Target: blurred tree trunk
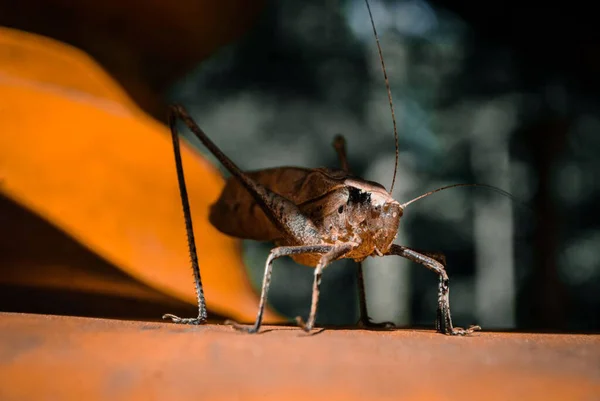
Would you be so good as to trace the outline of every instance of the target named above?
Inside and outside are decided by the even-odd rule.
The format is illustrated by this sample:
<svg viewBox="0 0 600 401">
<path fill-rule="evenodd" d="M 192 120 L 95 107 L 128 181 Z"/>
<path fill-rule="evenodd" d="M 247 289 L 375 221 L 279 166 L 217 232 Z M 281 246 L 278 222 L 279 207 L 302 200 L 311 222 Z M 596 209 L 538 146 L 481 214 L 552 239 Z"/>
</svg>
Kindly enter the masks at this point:
<svg viewBox="0 0 600 401">
<path fill-rule="evenodd" d="M 532 156 L 533 175 L 538 177 L 538 184 L 531 204 L 534 209 L 533 254 L 533 264 L 531 274 L 523 288 L 522 299 L 522 305 L 531 305 L 530 309 L 522 311 L 523 315 L 520 323 L 520 327 L 532 329 L 565 329 L 568 323 L 566 313 L 568 309 L 568 299 L 566 290 L 558 275 L 558 267 L 557 263 L 561 213 L 557 210 L 553 199 L 552 176 L 553 167 L 560 155 L 564 145 L 569 126 L 567 121 L 559 119 L 546 119 L 527 128 L 523 135 L 527 139 L 529 151 Z"/>
</svg>

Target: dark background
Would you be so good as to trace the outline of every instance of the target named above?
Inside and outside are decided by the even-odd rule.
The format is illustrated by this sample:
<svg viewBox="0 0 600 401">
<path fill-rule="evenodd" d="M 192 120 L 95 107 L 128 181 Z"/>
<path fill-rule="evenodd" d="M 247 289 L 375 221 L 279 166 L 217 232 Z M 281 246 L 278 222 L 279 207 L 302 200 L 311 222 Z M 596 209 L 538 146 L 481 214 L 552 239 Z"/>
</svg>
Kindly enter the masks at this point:
<svg viewBox="0 0 600 401">
<path fill-rule="evenodd" d="M 456 325 L 480 324 L 486 328 L 587 331 L 600 329 L 600 249 L 600 220 L 597 205 L 600 140 L 599 97 L 600 50 L 596 14 L 583 2 L 559 3 L 555 6 L 527 2 L 371 1 L 390 80 L 398 123 L 401 154 L 394 197 L 403 202 L 436 187 L 459 182 L 482 182 L 500 187 L 514 194 L 526 207 L 483 189 L 451 189 L 407 207 L 397 242 L 418 248 L 444 251 L 448 256 L 452 309 Z M 256 24 L 237 42 L 222 48 L 183 77 L 172 59 L 155 54 L 126 64 L 140 66 L 133 85 L 123 64 L 107 61 L 113 45 L 127 58 L 128 42 L 121 43 L 114 24 L 96 25 L 97 32 L 113 32 L 110 41 L 89 41 L 69 34 L 67 5 L 35 14 L 11 1 L 1 3 L 0 23 L 48 34 L 86 49 L 122 81 L 134 98 L 157 119 L 164 120 L 166 103 L 176 101 L 187 105 L 200 125 L 236 163 L 247 170 L 284 165 L 337 167 L 337 160 L 331 144 L 335 133 L 346 135 L 352 171 L 390 187 L 394 163 L 394 145 L 389 107 L 367 10 L 363 0 L 268 1 Z M 425 268 L 392 258 L 369 261 L 367 277 L 370 313 L 377 320 L 392 320 L 401 325 L 433 325 L 437 278 Z M 354 263 L 339 261 L 324 272 L 319 323 L 350 324 L 358 319 Z M 275 307 L 289 316 L 308 314 L 312 271 L 285 259 L 276 263 L 270 298 Z M 246 242 L 245 254 L 254 281 L 258 287 L 270 245 Z"/>
</svg>

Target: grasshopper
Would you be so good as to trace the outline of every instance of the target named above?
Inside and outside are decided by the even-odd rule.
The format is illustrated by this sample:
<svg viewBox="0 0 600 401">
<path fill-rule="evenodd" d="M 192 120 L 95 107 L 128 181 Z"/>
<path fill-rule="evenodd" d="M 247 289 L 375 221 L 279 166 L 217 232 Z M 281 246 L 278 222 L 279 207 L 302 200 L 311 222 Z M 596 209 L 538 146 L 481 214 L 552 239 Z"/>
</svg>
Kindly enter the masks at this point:
<svg viewBox="0 0 600 401">
<path fill-rule="evenodd" d="M 510 196 L 500 189 L 483 184 L 457 184 L 435 189 L 403 204 L 392 198 L 398 161 L 398 137 L 391 93 L 380 44 L 368 0 L 365 0 L 377 45 L 391 110 L 396 148 L 395 168 L 390 191 L 378 183 L 365 180 L 352 174 L 347 160 L 344 137 L 337 135 L 333 143 L 341 165 L 339 169 L 318 168 L 280 167 L 248 172 L 243 171 L 215 145 L 181 105 L 170 105 L 168 121 L 172 137 L 180 194 L 182 202 L 199 310 L 197 318 L 181 318 L 167 313 L 162 318 L 185 324 L 202 324 L 207 320 L 207 314 L 181 157 L 179 139 L 176 124 L 180 118 L 186 125 L 231 174 L 219 198 L 211 207 L 209 218 L 212 225 L 223 233 L 238 238 L 273 242 L 276 247 L 271 250 L 266 262 L 259 307 L 255 323 L 250 326 L 227 320 L 235 329 L 251 333 L 258 332 L 261 325 L 271 278 L 273 262 L 280 257 L 289 256 L 297 263 L 314 268 L 311 309 L 306 323 L 300 316 L 296 318 L 296 323 L 308 333 L 315 325 L 322 273 L 329 264 L 339 259 L 348 258 L 359 263 L 358 275 L 361 321 L 362 326 L 376 325 L 369 320 L 367 313 L 361 262 L 369 256 L 400 256 L 422 265 L 439 276 L 438 303 L 435 325 L 438 332 L 449 335 L 465 335 L 481 329 L 478 325 L 465 329 L 453 326 L 449 301 L 449 279 L 445 269 L 446 261 L 443 253 L 422 251 L 392 243 L 397 236 L 400 220 L 407 206 L 416 201 L 439 191 L 460 186 L 484 186 Z"/>
</svg>

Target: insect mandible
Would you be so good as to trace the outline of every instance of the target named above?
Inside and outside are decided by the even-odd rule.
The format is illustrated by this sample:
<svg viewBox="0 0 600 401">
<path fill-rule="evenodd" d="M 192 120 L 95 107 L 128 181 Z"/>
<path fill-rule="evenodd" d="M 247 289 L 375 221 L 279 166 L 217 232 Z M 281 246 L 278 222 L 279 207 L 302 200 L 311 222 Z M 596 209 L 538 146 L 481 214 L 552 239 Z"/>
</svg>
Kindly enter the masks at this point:
<svg viewBox="0 0 600 401">
<path fill-rule="evenodd" d="M 397 236 L 400 220 L 408 205 L 433 193 L 458 186 L 484 186 L 511 197 L 506 191 L 484 184 L 455 184 L 433 190 L 405 203 L 400 203 L 392 198 L 398 161 L 398 137 L 391 93 L 380 44 L 369 3 L 365 0 L 377 45 L 391 110 L 396 149 L 395 169 L 390 190 L 377 183 L 354 176 L 350 170 L 343 137 L 338 135 L 333 144 L 340 162 L 340 169 L 317 168 L 279 167 L 245 173 L 218 148 L 180 105 L 170 106 L 168 119 L 172 137 L 180 194 L 182 202 L 199 310 L 197 318 L 181 318 L 167 313 L 162 317 L 183 324 L 200 324 L 206 321 L 207 313 L 197 256 L 190 209 L 181 158 L 179 140 L 176 124 L 180 118 L 186 125 L 231 174 L 219 198 L 211 207 L 209 218 L 212 225 L 223 233 L 238 238 L 272 242 L 277 246 L 271 250 L 266 262 L 259 307 L 254 325 L 242 325 L 235 322 L 228 322 L 237 330 L 255 333 L 259 331 L 267 301 L 273 263 L 278 257 L 289 256 L 297 263 L 314 268 L 311 309 L 306 323 L 300 316 L 296 318 L 298 325 L 308 332 L 314 327 L 319 297 L 321 277 L 325 268 L 334 261 L 347 258 L 360 263 L 369 256 L 400 256 L 422 265 L 436 273 L 439 278 L 437 311 L 435 325 L 437 331 L 449 335 L 466 335 L 481 328 L 475 325 L 465 329 L 453 326 L 449 301 L 449 279 L 445 269 L 445 257 L 442 253 L 421 251 L 392 243 Z M 359 264 L 358 274 L 359 288 L 360 322 L 363 326 L 373 325 L 367 315 L 362 268 Z"/>
</svg>

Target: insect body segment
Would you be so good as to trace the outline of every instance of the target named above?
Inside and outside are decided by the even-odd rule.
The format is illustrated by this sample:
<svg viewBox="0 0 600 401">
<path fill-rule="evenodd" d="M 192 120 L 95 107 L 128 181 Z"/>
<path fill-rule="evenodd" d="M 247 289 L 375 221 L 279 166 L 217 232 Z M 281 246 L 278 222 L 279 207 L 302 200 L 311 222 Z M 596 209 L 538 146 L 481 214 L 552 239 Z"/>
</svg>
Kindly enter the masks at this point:
<svg viewBox="0 0 600 401">
<path fill-rule="evenodd" d="M 227 181 L 222 193 L 218 200 L 211 207 L 209 218 L 212 224 L 222 232 L 236 237 L 261 241 L 274 241 L 286 236 L 286 232 L 275 222 L 269 216 L 269 212 L 264 210 L 259 201 L 234 177 L 230 177 Z M 316 202 L 321 198 L 343 186 L 343 177 L 338 177 L 324 169 L 315 170 L 293 167 L 281 167 L 245 173 L 247 177 L 270 192 L 284 198 L 298 208 Z M 275 208 L 275 214 L 281 216 L 286 210 Z"/>
<path fill-rule="evenodd" d="M 381 185 L 351 176 L 342 170 L 326 169 L 303 169 L 292 167 L 282 167 L 246 173 L 252 179 L 274 193 L 294 203 L 301 214 L 311 222 L 317 229 L 319 243 L 334 245 L 350 241 L 359 245 L 345 257 L 362 260 L 374 252 L 381 254 L 385 253 L 396 236 L 397 231 L 389 228 L 398 226 L 403 208 L 393 199 Z M 230 177 L 227 182 L 222 194 L 212 207 L 209 217 L 212 224 L 222 232 L 239 238 L 263 241 L 271 241 L 280 246 L 297 245 L 296 241 L 272 223 L 260 206 L 235 177 Z M 316 255 L 293 255 L 293 259 L 302 264 L 315 267 L 321 258 Z"/>
</svg>

